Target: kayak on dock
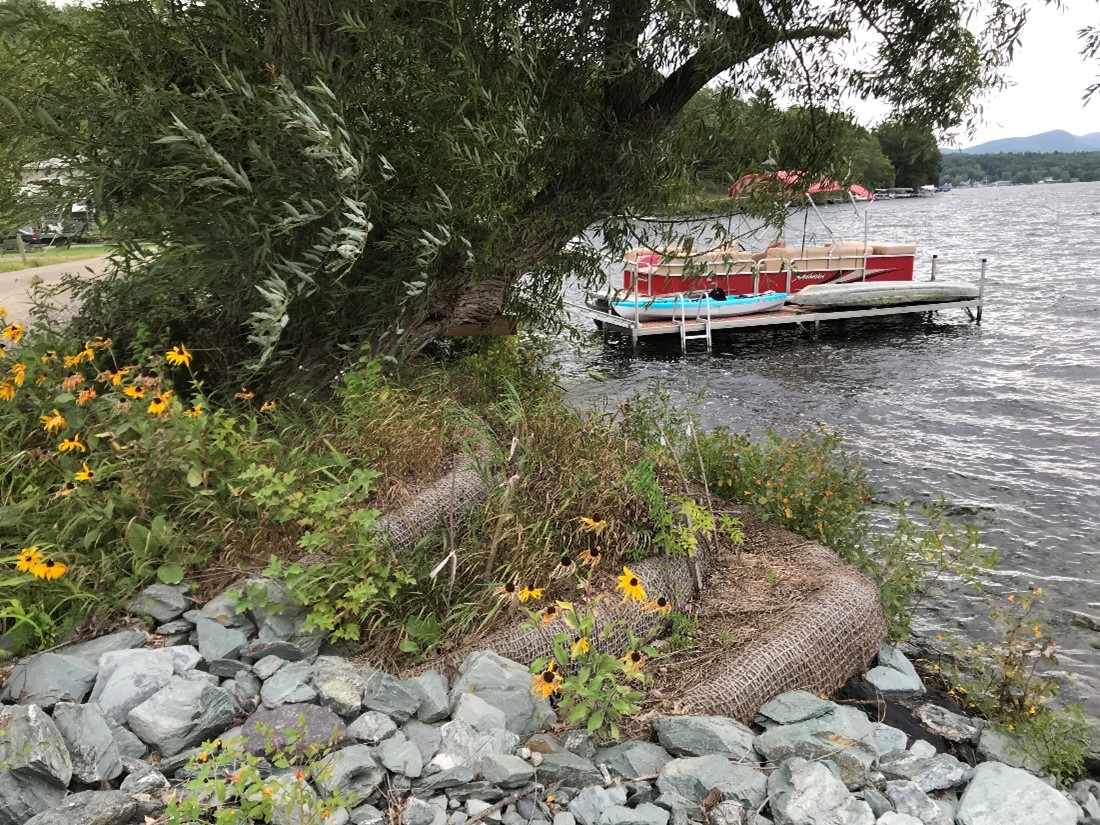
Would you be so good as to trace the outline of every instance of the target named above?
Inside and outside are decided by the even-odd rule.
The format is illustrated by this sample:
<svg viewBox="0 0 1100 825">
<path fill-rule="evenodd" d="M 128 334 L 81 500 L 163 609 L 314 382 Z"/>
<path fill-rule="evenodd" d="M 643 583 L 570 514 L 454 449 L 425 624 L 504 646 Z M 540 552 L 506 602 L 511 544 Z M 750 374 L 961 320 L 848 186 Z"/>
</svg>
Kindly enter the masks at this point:
<svg viewBox="0 0 1100 825">
<path fill-rule="evenodd" d="M 687 293 L 649 297 L 634 297 L 627 299 L 610 301 L 610 305 L 615 314 L 628 319 L 637 321 L 654 320 L 702 320 L 707 318 L 716 319 L 773 311 L 781 308 L 788 299 L 787 293 L 769 292 L 752 295 L 726 295 L 722 290 L 716 289 L 709 292 Z"/>
</svg>

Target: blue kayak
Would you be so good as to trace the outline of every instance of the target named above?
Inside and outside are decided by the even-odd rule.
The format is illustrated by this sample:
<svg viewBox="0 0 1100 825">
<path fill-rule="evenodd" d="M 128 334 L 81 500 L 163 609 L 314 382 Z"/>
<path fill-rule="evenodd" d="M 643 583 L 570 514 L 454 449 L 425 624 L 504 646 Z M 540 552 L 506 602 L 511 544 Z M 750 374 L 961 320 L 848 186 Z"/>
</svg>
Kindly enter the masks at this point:
<svg viewBox="0 0 1100 825">
<path fill-rule="evenodd" d="M 688 321 L 705 320 L 708 316 L 713 319 L 773 311 L 782 307 L 788 298 L 786 293 L 769 292 L 755 295 L 715 298 L 708 294 L 655 296 L 626 300 L 613 300 L 609 303 L 617 315 L 633 320 L 681 320 L 685 316 Z"/>
</svg>

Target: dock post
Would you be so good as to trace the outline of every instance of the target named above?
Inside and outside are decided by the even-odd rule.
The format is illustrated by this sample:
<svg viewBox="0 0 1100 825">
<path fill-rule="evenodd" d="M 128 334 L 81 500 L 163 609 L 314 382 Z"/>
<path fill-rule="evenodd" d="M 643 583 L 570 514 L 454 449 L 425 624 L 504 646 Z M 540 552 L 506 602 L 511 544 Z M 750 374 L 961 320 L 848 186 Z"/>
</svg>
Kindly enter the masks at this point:
<svg viewBox="0 0 1100 825">
<path fill-rule="evenodd" d="M 934 282 L 936 279 L 936 272 L 937 266 L 938 254 L 933 254 L 932 258 L 931 271 L 931 275 L 930 280 Z"/>
<path fill-rule="evenodd" d="M 984 290 L 986 277 L 987 263 L 987 258 L 981 258 L 981 269 L 979 283 L 979 302 L 976 308 L 976 323 L 980 326 L 984 302 Z"/>
<path fill-rule="evenodd" d="M 789 261 L 787 267 L 786 282 L 785 291 L 787 295 L 791 294 L 792 279 L 793 269 L 793 263 Z"/>
</svg>

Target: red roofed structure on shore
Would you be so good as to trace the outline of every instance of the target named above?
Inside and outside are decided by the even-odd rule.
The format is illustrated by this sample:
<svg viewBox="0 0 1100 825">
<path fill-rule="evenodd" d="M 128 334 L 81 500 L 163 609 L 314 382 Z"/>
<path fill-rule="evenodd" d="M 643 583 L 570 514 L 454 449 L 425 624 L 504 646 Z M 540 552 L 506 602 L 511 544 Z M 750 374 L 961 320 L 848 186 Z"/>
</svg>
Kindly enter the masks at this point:
<svg viewBox="0 0 1100 825">
<path fill-rule="evenodd" d="M 729 187 L 728 194 L 731 198 L 757 189 L 767 191 L 789 189 L 793 193 L 801 188 L 802 173 L 793 171 L 779 171 L 775 173 L 748 174 L 741 177 Z M 875 200 L 872 192 L 857 184 L 843 184 L 828 178 L 824 178 L 805 188 L 808 195 L 831 192 L 848 192 L 858 200 Z"/>
</svg>

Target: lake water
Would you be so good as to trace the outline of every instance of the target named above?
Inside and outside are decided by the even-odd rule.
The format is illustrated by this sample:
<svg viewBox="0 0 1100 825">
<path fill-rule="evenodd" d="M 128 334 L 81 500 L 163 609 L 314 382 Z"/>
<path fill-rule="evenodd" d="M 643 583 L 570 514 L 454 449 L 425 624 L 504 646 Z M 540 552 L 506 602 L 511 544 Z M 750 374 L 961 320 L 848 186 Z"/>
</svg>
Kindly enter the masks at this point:
<svg viewBox="0 0 1100 825">
<path fill-rule="evenodd" d="M 918 199 L 874 202 L 867 211 L 870 239 L 918 243 L 917 278 L 927 279 L 933 252 L 939 255 L 937 278 L 977 280 L 981 257 L 989 258 L 985 313 L 980 327 L 971 323 L 961 309 L 927 320 L 919 316 L 823 325 L 818 336 L 794 330 L 742 333 L 716 339 L 714 355 L 679 353 L 679 339 L 667 345 L 644 343 L 635 355 L 626 342 L 586 336 L 578 348 L 561 354 L 568 395 L 577 406 L 596 406 L 662 381 L 682 403 L 693 403 L 704 424 L 734 429 L 795 428 L 819 421 L 845 434 L 847 449 L 866 466 L 873 485 L 886 498 L 919 502 L 945 496 L 981 531 L 983 543 L 998 550 L 1002 561 L 986 585 L 991 595 L 1040 585 L 1064 667 L 1075 676 L 1068 694 L 1084 701 L 1091 716 L 1100 717 L 1100 633 L 1075 626 L 1067 612 L 1071 608 L 1100 617 L 1100 279 L 1100 183 L 970 189 Z M 921 624 L 966 633 L 989 609 L 984 599 L 958 589 L 922 608 Z M 865 222 L 849 205 L 823 208 L 823 217 L 839 236 L 862 239 Z M 792 216 L 787 242 L 797 243 L 810 216 Z"/>
</svg>

